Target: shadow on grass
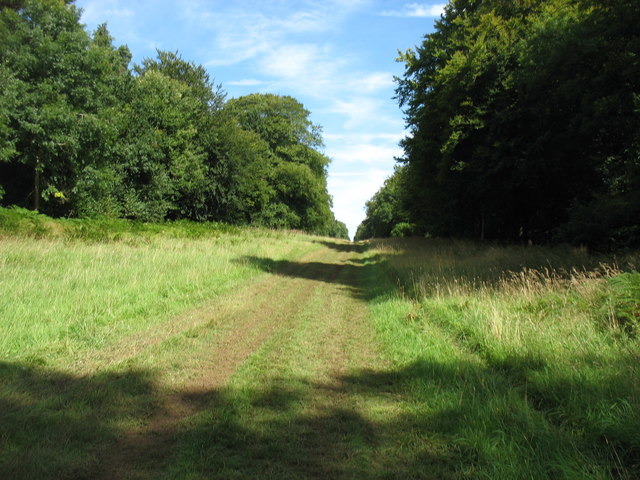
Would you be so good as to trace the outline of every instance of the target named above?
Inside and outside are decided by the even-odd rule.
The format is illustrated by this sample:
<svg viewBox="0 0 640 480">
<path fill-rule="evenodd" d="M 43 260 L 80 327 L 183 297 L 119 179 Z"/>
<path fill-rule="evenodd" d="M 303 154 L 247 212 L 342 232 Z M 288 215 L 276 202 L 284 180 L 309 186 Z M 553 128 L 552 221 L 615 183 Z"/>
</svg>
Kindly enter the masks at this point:
<svg viewBox="0 0 640 480">
<path fill-rule="evenodd" d="M 296 479 L 300 478 L 337 479 L 347 478 L 388 479 L 534 478 L 541 479 L 577 478 L 634 478 L 638 449 L 632 445 L 633 437 L 606 440 L 591 432 L 548 421 L 548 412 L 533 408 L 523 383 L 514 389 L 513 380 L 501 370 L 462 361 L 432 362 L 423 360 L 392 371 L 362 371 L 335 379 L 330 385 L 309 383 L 295 378 L 275 379 L 256 389 L 225 390 L 218 392 L 201 413 L 190 420 L 188 429 L 183 433 L 172 469 L 172 478 L 247 479 L 251 478 Z M 525 369 L 527 359 L 514 359 L 514 363 Z M 552 397 L 555 391 L 539 391 L 538 395 Z M 610 385 L 599 386 L 601 395 Z M 618 418 L 620 428 L 628 420 Z M 579 381 L 570 388 L 584 387 Z"/>
<path fill-rule="evenodd" d="M 390 293 L 394 290 L 390 283 L 377 283 L 378 287 L 371 288 L 371 279 L 379 273 L 378 264 L 382 259 L 379 255 L 369 258 L 361 258 L 358 253 L 340 263 L 302 262 L 283 260 L 276 260 L 266 257 L 246 256 L 241 258 L 237 261 L 244 264 L 248 263 L 265 272 L 286 277 L 303 279 L 339 285 L 348 294 L 354 298 L 366 301 L 370 301 L 384 293 Z M 331 245 L 341 245 L 336 243 Z"/>
<path fill-rule="evenodd" d="M 367 244 L 362 242 L 350 243 L 345 242 L 322 240 L 316 241 L 316 242 L 334 250 L 341 252 L 356 253 L 360 254 L 365 252 L 368 248 Z"/>
<path fill-rule="evenodd" d="M 426 359 L 384 371 L 364 370 L 319 383 L 303 378 L 260 378 L 251 386 L 179 393 L 183 399 L 198 406 L 197 413 L 172 430 L 173 446 L 166 458 L 155 459 L 153 451 L 141 451 L 141 456 L 126 459 L 132 464 L 120 465 L 115 471 L 140 479 L 170 478 L 179 479 L 294 479 L 303 478 L 332 479 L 363 478 L 372 479 L 551 478 L 631 478 L 639 465 L 638 433 L 640 422 L 637 416 L 608 417 L 601 431 L 585 431 L 579 420 L 558 416 L 557 402 L 576 402 L 576 392 L 585 392 L 584 407 L 594 398 L 608 399 L 625 378 L 614 376 L 594 386 L 587 379 L 557 377 L 528 385 L 526 380 L 545 366 L 536 360 L 516 357 L 503 363 L 517 365 L 515 369 L 457 360 L 435 361 Z M 0 478 L 22 479 L 101 478 L 115 443 L 127 429 L 162 411 L 162 394 L 152 373 L 141 371 L 104 374 L 89 378 L 76 378 L 40 367 L 1 363 L 0 368 L 1 393 L 0 398 Z M 161 463 L 150 469 L 143 468 L 150 458 Z M 155 439 L 139 439 L 152 449 Z"/>
<path fill-rule="evenodd" d="M 296 262 L 284 260 L 275 260 L 263 257 L 246 256 L 238 260 L 243 263 L 247 262 L 263 271 L 273 274 L 284 276 L 340 285 L 351 295 L 356 299 L 369 300 L 369 293 L 365 286 L 364 276 L 368 274 L 366 270 L 371 269 L 373 265 L 347 264 L 339 264 L 316 262 Z"/>
<path fill-rule="evenodd" d="M 413 415 L 392 415 L 384 419 L 369 419 L 369 412 L 356 407 L 353 400 L 371 395 L 388 399 L 390 389 L 398 390 L 385 381 L 382 385 L 375 380 L 367 385 L 370 372 L 350 378 L 337 378 L 330 384 L 318 384 L 299 379 L 274 379 L 257 389 L 222 390 L 201 414 L 191 419 L 189 427 L 181 438 L 179 453 L 173 466 L 172 477 L 179 478 L 244 479 L 299 479 L 394 478 L 437 479 L 458 478 L 458 457 L 433 437 L 429 419 Z"/>
<path fill-rule="evenodd" d="M 99 453 L 108 447 L 119 437 L 121 422 L 137 422 L 148 416 L 156 407 L 157 393 L 154 387 L 154 377 L 150 372 L 138 371 L 99 374 L 92 377 L 77 377 L 38 366 L 0 362 L 0 479 L 23 479 L 94 478 L 99 466 Z"/>
<path fill-rule="evenodd" d="M 298 278 L 340 285 L 344 291 L 354 298 L 369 302 L 392 295 L 396 292 L 397 285 L 396 279 L 387 268 L 380 268 L 387 259 L 384 255 L 377 254 L 364 257 L 362 255 L 369 247 L 368 243 L 350 244 L 328 241 L 316 241 L 329 248 L 354 254 L 338 263 L 301 262 L 282 260 L 276 260 L 267 257 L 245 256 L 237 260 L 240 263 L 248 263 L 265 272 L 293 278 Z"/>
</svg>

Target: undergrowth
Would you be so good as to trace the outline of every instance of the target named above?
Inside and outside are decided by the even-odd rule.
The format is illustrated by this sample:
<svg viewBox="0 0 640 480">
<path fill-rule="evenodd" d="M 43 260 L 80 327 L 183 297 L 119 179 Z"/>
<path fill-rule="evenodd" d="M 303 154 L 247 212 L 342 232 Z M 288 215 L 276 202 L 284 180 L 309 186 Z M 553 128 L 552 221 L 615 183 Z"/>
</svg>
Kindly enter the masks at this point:
<svg viewBox="0 0 640 480">
<path fill-rule="evenodd" d="M 208 238 L 218 236 L 222 234 L 238 234 L 246 229 L 218 222 L 196 222 L 181 220 L 172 222 L 150 223 L 106 217 L 98 218 L 68 218 L 54 219 L 34 211 L 16 207 L 10 208 L 0 208 L 0 237 L 7 236 L 14 237 L 18 236 L 38 238 L 58 238 L 72 240 L 81 240 L 95 242 L 106 242 L 121 241 L 138 242 L 159 237 L 165 237 L 189 239 Z"/>
</svg>

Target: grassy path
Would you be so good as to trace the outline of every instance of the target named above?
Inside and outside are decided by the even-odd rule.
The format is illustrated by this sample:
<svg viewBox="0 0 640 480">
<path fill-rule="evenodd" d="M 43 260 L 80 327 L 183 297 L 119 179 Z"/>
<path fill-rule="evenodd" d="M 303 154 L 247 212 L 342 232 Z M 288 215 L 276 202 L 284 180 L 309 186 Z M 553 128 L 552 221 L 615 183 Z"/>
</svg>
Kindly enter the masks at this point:
<svg viewBox="0 0 640 480">
<path fill-rule="evenodd" d="M 529 271 L 506 277 L 502 276 L 535 250 L 519 250 L 500 264 L 495 261 L 509 251 L 429 241 L 387 241 L 362 246 L 287 233 L 278 236 L 257 232 L 196 241 L 163 239 L 145 244 L 95 244 L 10 240 L 0 246 L 0 284 L 11 293 L 0 301 L 0 478 L 25 479 L 466 479 L 640 479 L 638 340 L 626 330 L 603 328 L 597 317 L 608 280 L 587 273 L 569 280 Z M 43 263 L 49 266 L 42 275 L 24 275 Z M 476 278 L 478 273 L 497 278 L 496 284 Z"/>
<path fill-rule="evenodd" d="M 95 472 L 95 478 L 160 478 L 166 475 L 180 478 L 330 478 L 347 468 L 355 473 L 365 471 L 374 460 L 373 449 L 359 449 L 359 458 L 348 458 L 355 443 L 370 443 L 374 433 L 360 410 L 358 398 L 344 380 L 357 371 L 384 366 L 367 319 L 363 253 L 349 244 L 327 243 L 296 261 L 278 261 L 268 258 L 248 257 L 244 259 L 269 273 L 260 281 L 206 307 L 201 313 L 192 312 L 150 340 L 139 342 L 135 355 L 119 359 L 117 346 L 108 351 L 110 365 L 124 362 L 141 369 L 161 369 L 156 379 L 148 415 L 132 425 L 122 425 L 118 438 L 99 454 L 101 459 Z M 185 358 L 175 355 L 177 350 L 190 352 Z"/>
</svg>

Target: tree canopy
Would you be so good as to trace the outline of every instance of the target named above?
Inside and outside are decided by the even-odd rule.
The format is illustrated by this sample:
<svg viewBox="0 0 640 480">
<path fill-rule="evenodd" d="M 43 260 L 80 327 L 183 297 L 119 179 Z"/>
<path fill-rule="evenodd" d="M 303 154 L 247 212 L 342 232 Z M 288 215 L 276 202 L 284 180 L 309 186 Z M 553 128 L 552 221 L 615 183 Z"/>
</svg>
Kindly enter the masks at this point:
<svg viewBox="0 0 640 480">
<path fill-rule="evenodd" d="M 299 229 L 319 234 L 347 236 L 331 212 L 331 201 L 326 185 L 328 159 L 322 152 L 321 128 L 309 122 L 309 113 L 301 103 L 290 97 L 257 94 L 226 101 L 226 93 L 212 81 L 204 67 L 183 59 L 178 52 L 157 51 L 157 57 L 144 59 L 141 65 L 131 65 L 131 54 L 126 46 L 116 47 L 105 24 L 90 35 L 80 23 L 80 11 L 68 0 L 25 0 L 0 3 L 0 203 L 34 208 L 50 215 L 123 217 L 146 221 L 172 219 L 213 220 L 244 224 L 251 223 L 272 227 Z"/>
<path fill-rule="evenodd" d="M 566 241 L 602 247 L 640 244 L 640 34 L 640 5 L 636 0 L 450 0 L 433 33 L 426 35 L 421 45 L 400 55 L 405 65 L 404 77 L 398 79 L 397 98 L 405 113 L 409 135 L 403 140 L 405 173 L 400 179 L 401 207 L 422 234 L 514 241 Z"/>
</svg>

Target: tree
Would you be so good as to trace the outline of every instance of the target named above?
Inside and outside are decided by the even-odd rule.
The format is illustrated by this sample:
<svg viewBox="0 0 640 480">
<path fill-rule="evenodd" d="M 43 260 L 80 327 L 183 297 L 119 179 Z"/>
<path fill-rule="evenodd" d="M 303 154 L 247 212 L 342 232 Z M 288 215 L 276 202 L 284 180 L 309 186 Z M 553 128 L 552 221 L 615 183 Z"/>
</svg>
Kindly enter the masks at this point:
<svg viewBox="0 0 640 480">
<path fill-rule="evenodd" d="M 210 111 L 218 111 L 223 107 L 226 94 L 219 85 L 214 87 L 209 75 L 203 66 L 185 60 L 176 52 L 169 52 L 157 50 L 157 59 L 147 58 L 143 60 L 142 65 L 137 66 L 133 69 L 139 76 L 149 71 L 154 71 L 159 72 L 170 78 L 181 82 L 189 87 L 190 95 L 198 100 L 203 107 Z"/>
<path fill-rule="evenodd" d="M 396 169 L 393 175 L 386 179 L 383 185 L 365 205 L 366 211 L 366 218 L 358 227 L 355 237 L 356 241 L 372 238 L 382 238 L 391 236 L 395 226 L 402 224 L 408 224 L 408 215 L 404 211 L 402 205 L 403 172 L 405 169 L 401 167 Z"/>
<path fill-rule="evenodd" d="M 408 171 L 403 188 L 409 193 L 403 206 L 424 233 L 508 240 L 551 241 L 580 208 L 596 199 L 628 194 L 617 189 L 623 183 L 627 193 L 637 160 L 638 111 L 633 108 L 638 94 L 639 62 L 629 61 L 637 51 L 640 8 L 628 0 L 612 0 L 607 2 L 551 0 L 521 0 L 506 2 L 499 0 L 451 0 L 433 34 L 427 35 L 421 46 L 400 56 L 405 64 L 405 75 L 398 81 L 397 96 L 406 113 L 410 135 L 402 142 Z M 636 220 L 626 225 L 637 232 Z"/>
<path fill-rule="evenodd" d="M 331 199 L 327 191 L 326 174 L 329 159 L 318 150 L 323 146 L 320 127 L 316 126 L 308 119 L 309 113 L 300 102 L 290 97 L 267 94 L 255 94 L 228 101 L 225 110 L 235 119 L 241 128 L 257 134 L 269 147 L 271 163 L 267 179 L 273 194 L 269 202 L 256 217 L 259 222 L 270 227 L 302 229 L 311 232 L 325 234 L 331 229 L 334 219 L 331 210 Z"/>
<path fill-rule="evenodd" d="M 44 210 L 48 213 L 60 214 L 72 211 L 73 188 L 85 163 L 92 160 L 89 143 L 93 140 L 100 121 L 100 111 L 113 99 L 104 93 L 113 88 L 113 77 L 106 74 L 109 70 L 121 75 L 122 56 L 117 67 L 112 61 L 111 52 L 97 46 L 79 24 L 79 11 L 67 2 L 27 0 L 16 10 L 5 8 L 0 13 L 0 57 L 2 64 L 1 82 L 9 84 L 1 104 L 3 108 L 0 132 L 0 138 L 3 143 L 0 171 L 3 184 L 6 194 L 5 201 Z"/>
</svg>

